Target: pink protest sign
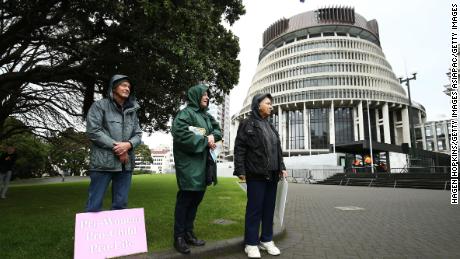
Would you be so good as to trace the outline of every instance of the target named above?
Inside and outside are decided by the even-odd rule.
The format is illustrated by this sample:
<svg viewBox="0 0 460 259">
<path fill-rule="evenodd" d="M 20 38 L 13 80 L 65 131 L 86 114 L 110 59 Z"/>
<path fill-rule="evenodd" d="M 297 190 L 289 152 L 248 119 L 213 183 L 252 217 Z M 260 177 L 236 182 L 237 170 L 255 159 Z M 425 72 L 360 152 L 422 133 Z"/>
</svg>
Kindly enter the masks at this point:
<svg viewBox="0 0 460 259">
<path fill-rule="evenodd" d="M 76 213 L 74 254 L 75 259 L 100 259 L 127 255 L 139 253 L 147 252 L 147 246 L 144 215 L 144 211 L 143 208 L 131 209 L 107 211 L 92 213 Z"/>
</svg>

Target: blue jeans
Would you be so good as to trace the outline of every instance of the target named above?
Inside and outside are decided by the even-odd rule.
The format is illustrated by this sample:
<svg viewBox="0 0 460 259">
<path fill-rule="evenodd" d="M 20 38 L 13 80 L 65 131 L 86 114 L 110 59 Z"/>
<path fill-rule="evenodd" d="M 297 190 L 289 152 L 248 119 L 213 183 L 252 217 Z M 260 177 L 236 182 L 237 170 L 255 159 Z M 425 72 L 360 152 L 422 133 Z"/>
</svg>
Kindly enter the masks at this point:
<svg viewBox="0 0 460 259">
<path fill-rule="evenodd" d="M 90 176 L 91 180 L 89 188 L 89 195 L 88 200 L 86 206 L 86 212 L 97 212 L 101 210 L 103 202 L 104 195 L 109 184 L 112 180 L 112 210 L 116 210 L 123 209 L 127 208 L 128 199 L 128 195 L 131 183 L 132 171 L 120 171 L 116 172 L 102 171 L 90 171 Z"/>
<path fill-rule="evenodd" d="M 247 183 L 247 202 L 245 220 L 245 245 L 258 245 L 259 241 L 266 242 L 272 241 L 273 237 L 273 222 L 277 187 L 278 181 L 250 180 Z M 259 229 L 262 222 L 262 229 L 260 239 L 259 238 Z"/>
</svg>

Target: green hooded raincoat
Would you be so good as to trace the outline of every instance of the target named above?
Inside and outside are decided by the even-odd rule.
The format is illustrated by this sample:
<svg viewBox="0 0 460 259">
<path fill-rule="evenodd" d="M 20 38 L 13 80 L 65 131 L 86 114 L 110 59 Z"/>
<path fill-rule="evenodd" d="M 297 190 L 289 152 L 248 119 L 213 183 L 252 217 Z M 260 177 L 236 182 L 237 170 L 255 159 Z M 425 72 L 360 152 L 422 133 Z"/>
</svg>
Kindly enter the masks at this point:
<svg viewBox="0 0 460 259">
<path fill-rule="evenodd" d="M 202 191 L 206 189 L 206 164 L 207 156 L 209 152 L 207 136 L 211 134 L 214 136 L 216 142 L 222 139 L 222 134 L 218 122 L 207 112 L 208 108 L 200 108 L 200 101 L 203 94 L 208 91 L 208 87 L 204 85 L 195 85 L 188 90 L 188 105 L 178 113 L 173 122 L 172 128 L 173 144 L 173 150 L 176 169 L 176 176 L 179 189 L 189 191 Z M 205 135 L 196 134 L 189 130 L 189 126 L 203 128 L 207 131 Z M 214 172 L 215 185 L 217 183 L 216 170 Z"/>
</svg>

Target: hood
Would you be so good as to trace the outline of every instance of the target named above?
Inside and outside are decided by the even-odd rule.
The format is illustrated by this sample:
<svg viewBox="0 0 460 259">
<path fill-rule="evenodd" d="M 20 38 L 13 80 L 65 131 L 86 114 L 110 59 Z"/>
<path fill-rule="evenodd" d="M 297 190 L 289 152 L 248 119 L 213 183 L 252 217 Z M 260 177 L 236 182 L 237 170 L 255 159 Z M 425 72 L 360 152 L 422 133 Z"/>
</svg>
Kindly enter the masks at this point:
<svg viewBox="0 0 460 259">
<path fill-rule="evenodd" d="M 205 92 L 208 92 L 208 96 L 210 97 L 210 92 L 208 86 L 202 84 L 198 84 L 198 85 L 193 86 L 189 89 L 187 93 L 188 105 L 190 107 L 194 110 L 197 111 L 201 109 L 200 106 L 200 102 L 201 98 Z M 209 109 L 207 108 L 203 109 L 202 110 L 206 111 Z M 209 102 L 208 105 L 209 107 Z"/>
<path fill-rule="evenodd" d="M 113 101 L 113 90 L 114 88 L 117 84 L 119 82 L 122 80 L 126 80 L 130 82 L 131 86 L 130 96 L 129 97 L 127 101 L 128 104 L 132 104 L 135 100 L 134 89 L 134 87 L 131 81 L 128 76 L 124 75 L 116 74 L 110 79 L 108 91 L 108 98 Z"/>
<path fill-rule="evenodd" d="M 254 118 L 261 120 L 263 120 L 259 113 L 259 103 L 264 99 L 267 97 L 272 100 L 273 99 L 271 95 L 272 94 L 266 93 L 264 94 L 258 94 L 253 97 L 251 107 L 252 112 L 252 116 L 254 116 Z"/>
</svg>

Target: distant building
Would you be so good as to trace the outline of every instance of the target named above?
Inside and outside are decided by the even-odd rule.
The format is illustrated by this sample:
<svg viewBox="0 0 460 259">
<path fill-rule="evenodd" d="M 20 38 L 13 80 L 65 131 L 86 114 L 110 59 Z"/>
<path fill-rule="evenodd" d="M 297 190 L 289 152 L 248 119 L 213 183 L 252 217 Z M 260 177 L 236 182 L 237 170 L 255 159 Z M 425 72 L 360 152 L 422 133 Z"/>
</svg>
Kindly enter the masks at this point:
<svg viewBox="0 0 460 259">
<path fill-rule="evenodd" d="M 223 137 L 223 141 L 224 151 L 223 158 L 229 152 L 230 138 L 230 126 L 231 122 L 230 115 L 230 99 L 229 95 L 225 95 L 223 103 L 218 105 L 214 103 L 210 103 L 208 112 L 218 121 L 222 131 Z"/>
<path fill-rule="evenodd" d="M 143 161 L 141 157 L 136 156 L 135 159 L 135 165 L 134 170 L 136 171 L 153 172 L 152 165 L 153 164 L 149 161 Z"/>
<path fill-rule="evenodd" d="M 169 150 L 171 149 L 164 147 L 163 147 L 155 149 L 151 149 L 151 155 L 153 160 L 152 167 L 152 171 L 156 173 L 167 173 L 171 172 L 171 171 L 174 166 L 172 150 Z"/>
<path fill-rule="evenodd" d="M 230 140 L 230 126 L 231 122 L 230 111 L 230 96 L 226 94 L 224 101 L 222 105 L 222 112 L 223 114 L 221 126 L 222 128 L 224 144 L 224 152 L 227 153 L 229 152 Z"/>
<path fill-rule="evenodd" d="M 152 162 L 141 161 L 137 156 L 134 164 L 136 164 L 134 170 L 144 171 L 152 173 L 167 173 L 171 172 L 174 167 L 174 161 L 172 151 L 169 147 L 162 146 L 160 147 L 149 150 L 151 151 Z"/>
<path fill-rule="evenodd" d="M 381 143 L 400 146 L 404 142 L 410 144 L 409 117 L 409 101 L 405 90 L 400 84 L 384 54 L 380 44 L 379 26 L 376 20 L 367 20 L 351 8 L 337 8 L 331 7 L 305 12 L 289 18 L 280 19 L 267 28 L 263 35 L 263 45 L 259 53 L 258 66 L 242 108 L 237 115 L 233 117 L 234 129 L 238 127 L 239 122 L 251 113 L 251 102 L 254 95 L 261 93 L 271 93 L 273 97 L 273 112 L 271 119 L 279 133 L 285 155 L 324 154 L 334 151 L 336 146 L 369 139 L 369 123 L 371 128 L 372 140 Z M 424 120 L 426 116 L 425 108 L 412 100 L 414 118 Z"/>
<path fill-rule="evenodd" d="M 256 94 L 269 93 L 273 96 L 273 110 L 270 120 L 278 131 L 280 138 L 284 156 L 290 157 L 295 156 L 308 156 L 333 154 L 329 160 L 332 165 L 350 166 L 355 157 L 349 155 L 364 157 L 372 151 L 376 161 L 390 163 L 394 167 L 405 167 L 406 155 L 411 147 L 410 118 L 419 128 L 419 144 L 429 150 L 443 152 L 448 148 L 447 124 L 440 122 L 426 122 L 426 112 L 424 106 L 412 100 L 412 108 L 405 89 L 400 83 L 386 58 L 380 43 L 381 34 L 376 20 L 367 20 L 352 8 L 344 7 L 327 7 L 301 13 L 292 17 L 280 19 L 267 28 L 263 34 L 263 43 L 259 52 L 257 68 L 242 107 L 239 112 L 232 117 L 230 150 L 232 155 L 234 142 L 239 123 L 251 113 L 251 101 Z M 431 127 L 435 136 L 421 136 Z"/>
<path fill-rule="evenodd" d="M 450 154 L 451 127 L 451 120 L 440 120 L 438 121 L 428 121 L 421 124 L 416 125 L 415 127 L 416 143 L 417 147 L 425 150 Z"/>
</svg>

